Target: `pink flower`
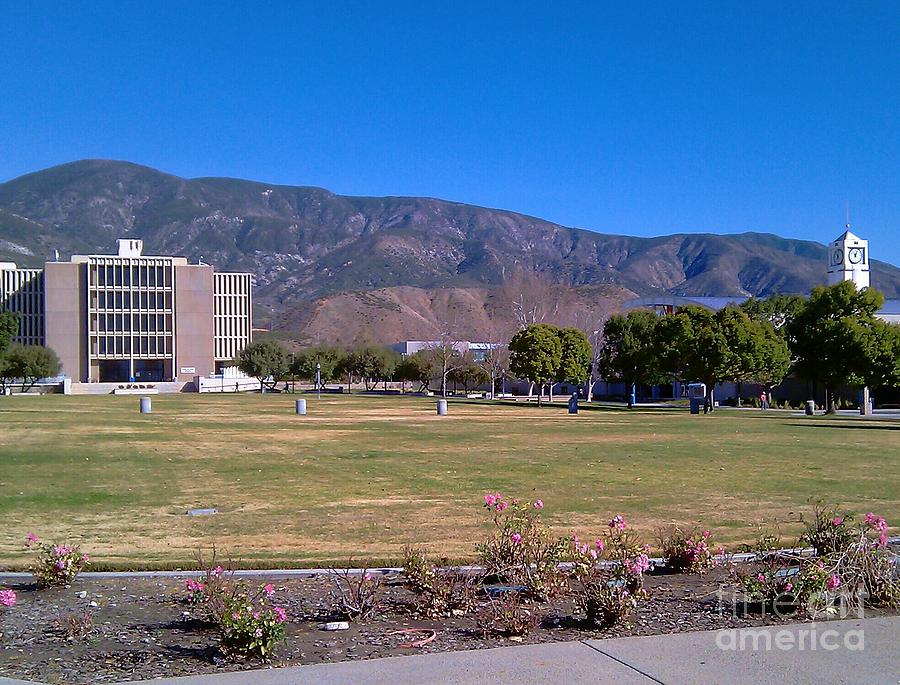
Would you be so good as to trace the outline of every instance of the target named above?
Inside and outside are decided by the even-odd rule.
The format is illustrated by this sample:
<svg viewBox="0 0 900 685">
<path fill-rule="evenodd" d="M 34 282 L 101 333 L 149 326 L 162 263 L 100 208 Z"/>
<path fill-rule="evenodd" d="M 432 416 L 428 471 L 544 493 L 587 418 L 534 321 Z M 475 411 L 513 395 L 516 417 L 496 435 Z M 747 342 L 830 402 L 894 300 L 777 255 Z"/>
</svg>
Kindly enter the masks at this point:
<svg viewBox="0 0 900 685">
<path fill-rule="evenodd" d="M 240 620 L 240 613 L 238 612 L 233 612 L 232 615 L 232 619 L 236 621 L 239 620 Z"/>
<path fill-rule="evenodd" d="M 496 495 L 488 493 L 484 495 L 484 501 L 486 506 L 491 507 L 495 505 L 497 500 Z"/>
<path fill-rule="evenodd" d="M 270 583 L 264 586 L 264 591 L 267 597 L 271 597 L 275 592 L 274 585 Z"/>
<path fill-rule="evenodd" d="M 605 549 L 605 544 L 603 540 L 599 538 L 595 540 L 595 546 L 598 551 L 601 552 Z"/>
<path fill-rule="evenodd" d="M 38 542 L 39 538 L 33 532 L 29 532 L 26 536 L 25 541 L 25 545 L 29 547 Z"/>
<path fill-rule="evenodd" d="M 842 525 L 843 521 L 844 521 L 843 517 L 837 516 L 832 521 L 832 525 L 836 527 Z"/>
<path fill-rule="evenodd" d="M 793 587 L 792 583 L 791 582 L 787 582 L 784 586 L 784 592 L 788 592 L 792 591 Z"/>
<path fill-rule="evenodd" d="M 841 580 L 836 574 L 832 574 L 826 581 L 826 586 L 829 590 L 833 590 L 841 585 Z"/>
<path fill-rule="evenodd" d="M 544 504 L 542 500 L 539 499 L 534 501 L 533 506 L 534 508 L 539 510 L 543 508 Z"/>
<path fill-rule="evenodd" d="M 765 582 L 765 578 L 764 574 L 760 573 L 757 576 L 757 581 L 760 582 Z"/>
<path fill-rule="evenodd" d="M 14 591 L 9 589 L 0 590 L 0 605 L 7 607 L 11 607 L 15 605 L 16 601 L 16 595 Z"/>
<path fill-rule="evenodd" d="M 596 549 L 591 549 L 590 548 L 589 553 L 593 560 L 596 560 L 598 557 L 598 553 Z"/>
<path fill-rule="evenodd" d="M 497 512 L 501 512 L 507 509 L 509 505 L 504 501 L 501 500 L 496 503 L 496 507 L 495 507 Z"/>
<path fill-rule="evenodd" d="M 89 561 L 89 556 L 85 553 L 86 554 L 82 554 L 81 559 L 82 563 L 88 563 Z"/>
<path fill-rule="evenodd" d="M 366 572 L 364 576 L 364 581 L 371 581 L 373 577 L 371 573 Z"/>
<path fill-rule="evenodd" d="M 577 546 L 577 545 L 579 542 L 579 538 L 577 533 L 573 533 L 572 538 L 573 544 Z"/>
<path fill-rule="evenodd" d="M 708 539 L 710 536 L 710 532 L 709 530 L 705 530 L 702 532 L 702 536 L 704 539 Z"/>
<path fill-rule="evenodd" d="M 277 623 L 283 623 L 287 621 L 287 613 L 285 609 L 281 607 L 275 607 L 274 611 L 276 618 Z"/>
<path fill-rule="evenodd" d="M 608 525 L 610 529 L 624 531 L 627 527 L 624 517 L 620 515 L 616 515 L 610 520 Z"/>
<path fill-rule="evenodd" d="M 221 576 L 225 569 L 221 566 L 217 566 L 212 572 L 213 576 L 217 577 Z"/>
<path fill-rule="evenodd" d="M 522 541 L 522 536 L 518 533 L 514 533 L 511 535 L 511 539 L 514 544 L 520 544 Z"/>
</svg>

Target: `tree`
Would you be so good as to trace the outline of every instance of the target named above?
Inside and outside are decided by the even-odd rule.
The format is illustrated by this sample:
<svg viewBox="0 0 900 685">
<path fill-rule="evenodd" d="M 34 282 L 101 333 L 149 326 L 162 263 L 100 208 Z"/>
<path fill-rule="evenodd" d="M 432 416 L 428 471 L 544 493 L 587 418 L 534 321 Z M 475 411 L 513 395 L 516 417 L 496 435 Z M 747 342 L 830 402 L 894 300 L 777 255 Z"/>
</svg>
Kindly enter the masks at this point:
<svg viewBox="0 0 900 685">
<path fill-rule="evenodd" d="M 867 341 L 866 358 L 867 362 L 863 375 L 864 380 L 867 386 L 873 389 L 881 387 L 900 387 L 900 324 L 888 323 L 877 319 L 872 325 L 870 334 Z"/>
<path fill-rule="evenodd" d="M 464 392 L 468 393 L 470 386 L 475 387 L 490 382 L 491 378 L 487 371 L 475 360 L 471 352 L 467 352 L 463 355 L 459 366 L 451 371 L 448 375 L 448 379 L 455 384 L 463 384 Z"/>
<path fill-rule="evenodd" d="M 769 323 L 775 332 L 785 335 L 787 326 L 802 309 L 806 301 L 805 297 L 798 295 L 773 295 L 763 299 L 759 299 L 752 297 L 740 304 L 740 308 L 754 321 Z"/>
<path fill-rule="evenodd" d="M 561 345 L 561 356 L 560 363 L 553 380 L 578 384 L 586 382 L 590 375 L 590 367 L 592 360 L 592 346 L 587 336 L 582 330 L 572 327 L 557 329 Z M 551 402 L 552 400 L 552 384 L 551 386 Z"/>
<path fill-rule="evenodd" d="M 343 361 L 343 371 L 347 373 L 351 380 L 353 375 L 363 380 L 367 391 L 372 389 L 380 382 L 391 378 L 400 360 L 400 355 L 394 350 L 383 346 L 365 345 L 348 352 Z"/>
<path fill-rule="evenodd" d="M 655 331 L 656 347 L 663 371 L 681 381 L 700 381 L 706 385 L 706 411 L 713 411 L 715 406 L 714 385 L 725 382 L 737 382 L 753 374 L 757 349 L 755 343 L 757 332 L 755 325 L 743 311 L 733 306 L 726 307 L 715 313 L 698 306 L 686 306 L 660 320 Z"/>
<path fill-rule="evenodd" d="M 562 360 L 562 345 L 557 327 L 544 324 L 533 324 L 516 333 L 509 343 L 510 361 L 510 372 L 539 385 L 538 402 L 540 406 L 542 396 L 542 386 L 556 377 Z"/>
<path fill-rule="evenodd" d="M 3 357 L 2 362 L 3 369 L 0 374 L 4 379 L 4 387 L 8 379 L 22 379 L 22 392 L 26 392 L 32 388 L 39 379 L 58 375 L 60 371 L 60 362 L 54 351 L 47 347 L 35 345 L 20 345 L 14 344 L 9 347 Z"/>
<path fill-rule="evenodd" d="M 634 310 L 625 315 L 615 315 L 609 318 L 603 328 L 603 336 L 598 361 L 598 371 L 604 379 L 625 383 L 629 409 L 633 407 L 631 387 L 637 385 L 652 385 L 663 381 L 665 377 L 660 368 L 660 362 L 656 343 L 656 329 L 660 319 L 655 313 L 649 310 Z"/>
<path fill-rule="evenodd" d="M 781 383 L 790 370 L 791 364 L 790 352 L 784 335 L 780 333 L 766 320 L 752 322 L 754 327 L 752 341 L 752 345 L 747 362 L 747 366 L 741 379 L 763 385 L 770 397 L 775 387 Z"/>
<path fill-rule="evenodd" d="M 324 389 L 326 382 L 338 379 L 338 371 L 344 357 L 343 351 L 339 348 L 327 345 L 318 345 L 314 347 L 304 349 L 294 355 L 290 367 L 291 374 L 305 380 L 316 381 L 317 364 L 319 365 L 320 387 Z"/>
<path fill-rule="evenodd" d="M 790 348 L 795 360 L 795 371 L 802 378 L 815 383 L 821 383 L 825 386 L 827 413 L 837 413 L 836 393 L 841 386 L 847 384 L 862 385 L 869 371 L 872 337 L 877 321 L 875 315 L 884 302 L 883 294 L 870 288 L 858 290 L 852 281 L 844 281 L 829 287 L 816 287 L 809 299 L 790 323 L 787 330 Z"/>
<path fill-rule="evenodd" d="M 7 311 L 2 311 L 0 314 L 0 359 L 12 343 L 18 331 L 18 316 L 15 312 Z"/>
<path fill-rule="evenodd" d="M 288 374 L 290 365 L 288 355 L 283 346 L 278 341 L 264 341 L 252 343 L 243 349 L 238 356 L 238 368 L 244 373 L 258 379 L 261 393 L 266 387 L 274 389 L 281 380 Z"/>
<path fill-rule="evenodd" d="M 441 380 L 441 397 L 447 397 L 447 382 L 449 373 L 460 366 L 462 362 L 461 342 L 454 333 L 455 326 L 448 324 L 441 326 L 437 339 L 428 344 L 427 349 L 437 372 Z"/>
<path fill-rule="evenodd" d="M 429 385 L 436 372 L 433 361 L 427 351 L 421 350 L 414 354 L 404 357 L 399 364 L 395 372 L 395 377 L 399 380 L 413 382 L 418 382 L 420 385 L 419 392 L 428 392 Z"/>
</svg>

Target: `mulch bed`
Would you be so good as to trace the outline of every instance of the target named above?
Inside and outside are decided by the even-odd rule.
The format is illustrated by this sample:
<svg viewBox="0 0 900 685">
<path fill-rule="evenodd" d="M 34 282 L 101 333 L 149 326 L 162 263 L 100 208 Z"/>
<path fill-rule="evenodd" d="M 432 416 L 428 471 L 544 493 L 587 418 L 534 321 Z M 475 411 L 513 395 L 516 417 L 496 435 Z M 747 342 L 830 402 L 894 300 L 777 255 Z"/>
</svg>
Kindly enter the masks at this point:
<svg viewBox="0 0 900 685">
<path fill-rule="evenodd" d="M 728 603 L 720 605 L 717 592 L 728 578 L 722 569 L 704 576 L 650 575 L 645 583 L 652 597 L 641 603 L 629 626 L 608 632 L 585 627 L 576 619 L 570 599 L 557 598 L 541 608 L 542 622 L 532 634 L 520 640 L 482 636 L 473 614 L 434 621 L 417 618 L 414 611 L 415 599 L 398 578 L 389 578 L 384 585 L 383 609 L 377 617 L 362 623 L 352 623 L 349 630 L 329 633 L 321 629 L 324 621 L 335 620 L 330 594 L 332 583 L 328 577 L 275 579 L 277 603 L 288 610 L 287 638 L 267 665 L 254 660 L 237 663 L 224 660 L 217 649 L 215 628 L 192 619 L 184 601 L 184 578 L 78 579 L 71 587 L 38 591 L 30 584 L 7 585 L 18 593 L 18 603 L 11 609 L 0 610 L 0 675 L 43 682 L 98 683 L 240 670 L 502 646 L 516 644 L 658 634 L 776 624 L 803 620 L 802 616 L 738 615 Z M 69 617 L 81 615 L 92 611 L 94 629 L 85 638 L 68 638 L 61 624 Z M 422 647 L 401 646 L 420 636 L 389 633 L 409 628 L 435 629 L 437 638 Z"/>
</svg>

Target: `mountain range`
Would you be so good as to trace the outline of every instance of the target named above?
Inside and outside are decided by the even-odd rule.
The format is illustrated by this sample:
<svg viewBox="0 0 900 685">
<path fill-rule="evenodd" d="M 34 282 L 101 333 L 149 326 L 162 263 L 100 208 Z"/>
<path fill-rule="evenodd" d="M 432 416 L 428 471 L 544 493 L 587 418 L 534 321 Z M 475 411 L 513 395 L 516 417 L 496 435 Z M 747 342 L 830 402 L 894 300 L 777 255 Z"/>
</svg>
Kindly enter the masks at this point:
<svg viewBox="0 0 900 685">
<path fill-rule="evenodd" d="M 518 213 L 429 198 L 340 196 L 318 187 L 287 186 L 227 178 L 182 178 L 129 162 L 85 159 L 39 171 L 0 184 L 0 259 L 38 267 L 58 250 L 61 256 L 112 252 L 117 238 L 143 239 L 146 254 L 178 255 L 214 264 L 218 270 L 251 271 L 255 276 L 256 324 L 280 335 L 308 340 L 388 342 L 433 336 L 439 330 L 453 325 L 460 337 L 483 338 L 490 329 L 508 329 L 518 317 L 542 318 L 564 324 L 595 325 L 627 298 L 646 295 L 761 296 L 777 293 L 805 293 L 825 280 L 826 248 L 822 244 L 755 232 L 730 235 L 686 234 L 639 238 L 566 227 Z M 900 297 L 900 268 L 877 261 L 872 263 L 872 284 L 890 297 Z"/>
</svg>

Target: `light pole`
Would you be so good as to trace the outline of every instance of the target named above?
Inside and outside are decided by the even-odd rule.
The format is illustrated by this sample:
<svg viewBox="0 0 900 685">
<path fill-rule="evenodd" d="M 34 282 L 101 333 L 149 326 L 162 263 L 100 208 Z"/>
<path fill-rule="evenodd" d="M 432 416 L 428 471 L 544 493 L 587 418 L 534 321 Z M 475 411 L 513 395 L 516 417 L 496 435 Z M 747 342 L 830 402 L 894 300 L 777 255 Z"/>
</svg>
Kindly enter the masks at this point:
<svg viewBox="0 0 900 685">
<path fill-rule="evenodd" d="M 316 381 L 317 399 L 320 399 L 321 389 L 321 366 L 320 362 L 317 362 L 316 367 Z"/>
</svg>

